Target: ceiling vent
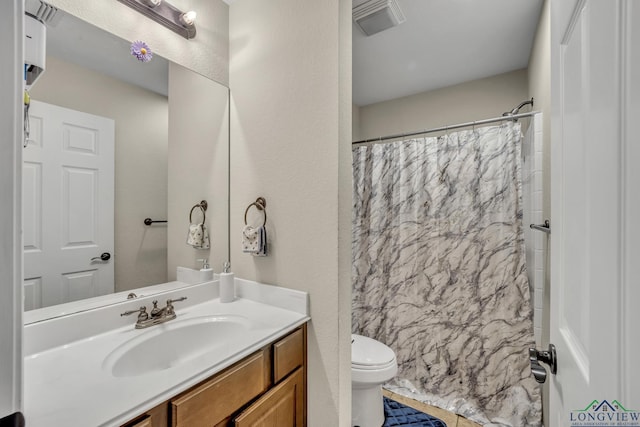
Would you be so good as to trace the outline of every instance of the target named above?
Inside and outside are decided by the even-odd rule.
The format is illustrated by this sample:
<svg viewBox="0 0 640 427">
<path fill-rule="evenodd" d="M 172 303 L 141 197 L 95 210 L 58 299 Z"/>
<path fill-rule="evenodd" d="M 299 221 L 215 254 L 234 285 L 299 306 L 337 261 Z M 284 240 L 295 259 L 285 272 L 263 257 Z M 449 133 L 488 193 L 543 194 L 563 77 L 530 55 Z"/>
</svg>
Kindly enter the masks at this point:
<svg viewBox="0 0 640 427">
<path fill-rule="evenodd" d="M 378 33 L 405 22 L 406 19 L 396 0 L 370 0 L 360 1 L 356 0 L 352 10 L 353 20 L 360 29 L 368 36 Z"/>
<path fill-rule="evenodd" d="M 60 21 L 62 14 L 56 7 L 52 6 L 45 2 L 40 0 L 26 0 L 25 5 L 25 12 L 48 26 L 56 26 L 59 21 Z"/>
</svg>

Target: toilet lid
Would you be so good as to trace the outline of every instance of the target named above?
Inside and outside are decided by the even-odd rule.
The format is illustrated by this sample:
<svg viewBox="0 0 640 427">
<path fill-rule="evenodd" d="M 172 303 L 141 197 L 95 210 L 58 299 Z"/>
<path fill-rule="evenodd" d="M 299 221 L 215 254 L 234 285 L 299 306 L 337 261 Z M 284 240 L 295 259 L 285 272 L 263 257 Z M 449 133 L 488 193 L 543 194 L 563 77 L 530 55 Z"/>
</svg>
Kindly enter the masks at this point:
<svg viewBox="0 0 640 427">
<path fill-rule="evenodd" d="M 391 348 L 380 342 L 370 338 L 352 333 L 352 365 L 363 369 L 388 365 L 395 361 L 395 354 Z"/>
</svg>

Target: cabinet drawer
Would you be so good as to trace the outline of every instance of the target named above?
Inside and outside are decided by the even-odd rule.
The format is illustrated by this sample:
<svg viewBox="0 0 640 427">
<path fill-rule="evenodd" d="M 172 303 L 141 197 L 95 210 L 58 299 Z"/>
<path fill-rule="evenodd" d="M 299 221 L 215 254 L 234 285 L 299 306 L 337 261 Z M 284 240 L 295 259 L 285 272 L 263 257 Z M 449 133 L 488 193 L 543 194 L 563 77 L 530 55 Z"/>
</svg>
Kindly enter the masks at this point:
<svg viewBox="0 0 640 427">
<path fill-rule="evenodd" d="M 146 417 L 140 420 L 139 420 L 133 424 L 129 426 L 131 427 L 153 427 L 153 425 L 152 420 L 150 416 L 146 416 Z"/>
<path fill-rule="evenodd" d="M 296 369 L 304 364 L 304 340 L 303 327 L 295 331 L 273 345 L 273 367 L 274 383 L 278 382 Z"/>
<path fill-rule="evenodd" d="M 133 421 L 130 421 L 122 427 L 168 427 L 168 402 L 165 402 L 146 412 L 143 416 L 139 417 Z"/>
<path fill-rule="evenodd" d="M 268 389 L 270 372 L 269 367 L 270 360 L 268 352 L 262 350 L 226 370 L 200 385 L 171 400 L 172 420 L 172 427 L 208 427 L 216 425 L 230 416 L 247 403 Z"/>
<path fill-rule="evenodd" d="M 304 368 L 298 368 L 295 372 L 264 395 L 239 415 L 234 421 L 234 427 L 275 426 L 280 427 L 302 427 L 304 424 Z"/>
</svg>

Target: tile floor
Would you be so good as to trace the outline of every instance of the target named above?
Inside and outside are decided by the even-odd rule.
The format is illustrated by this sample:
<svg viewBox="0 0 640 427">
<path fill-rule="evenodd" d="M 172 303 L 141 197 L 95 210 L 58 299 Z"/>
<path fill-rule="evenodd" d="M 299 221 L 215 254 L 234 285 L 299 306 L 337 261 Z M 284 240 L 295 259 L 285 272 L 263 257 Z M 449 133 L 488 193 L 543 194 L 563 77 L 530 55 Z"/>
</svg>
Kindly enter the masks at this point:
<svg viewBox="0 0 640 427">
<path fill-rule="evenodd" d="M 383 389 L 383 394 L 387 397 L 403 404 L 421 411 L 438 418 L 444 422 L 449 427 L 481 427 L 480 425 L 454 413 L 414 400 L 387 390 Z"/>
</svg>

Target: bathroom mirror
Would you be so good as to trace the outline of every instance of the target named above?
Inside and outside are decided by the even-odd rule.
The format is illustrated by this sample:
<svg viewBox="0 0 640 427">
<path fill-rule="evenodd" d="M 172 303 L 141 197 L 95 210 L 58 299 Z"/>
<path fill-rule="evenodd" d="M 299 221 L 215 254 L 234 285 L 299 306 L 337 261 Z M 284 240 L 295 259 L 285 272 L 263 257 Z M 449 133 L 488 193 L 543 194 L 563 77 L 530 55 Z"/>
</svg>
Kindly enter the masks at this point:
<svg viewBox="0 0 640 427">
<path fill-rule="evenodd" d="M 228 258 L 228 206 L 229 92 L 227 87 L 156 55 L 148 62 L 139 61 L 130 53 L 131 43 L 61 11 L 62 15 L 55 25 L 48 25 L 46 70 L 30 89 L 29 136 L 24 152 L 23 182 L 24 278 L 26 322 L 44 319 L 123 300 L 130 290 L 153 285 L 149 292 L 159 291 L 176 279 L 176 266 L 200 269 L 205 258 L 217 273 Z M 210 249 L 197 249 L 186 244 L 190 223 L 197 224 L 203 221 L 209 234 Z M 200 207 L 203 200 L 207 202 L 206 211 Z M 83 299 L 87 304 L 73 303 Z"/>
</svg>

